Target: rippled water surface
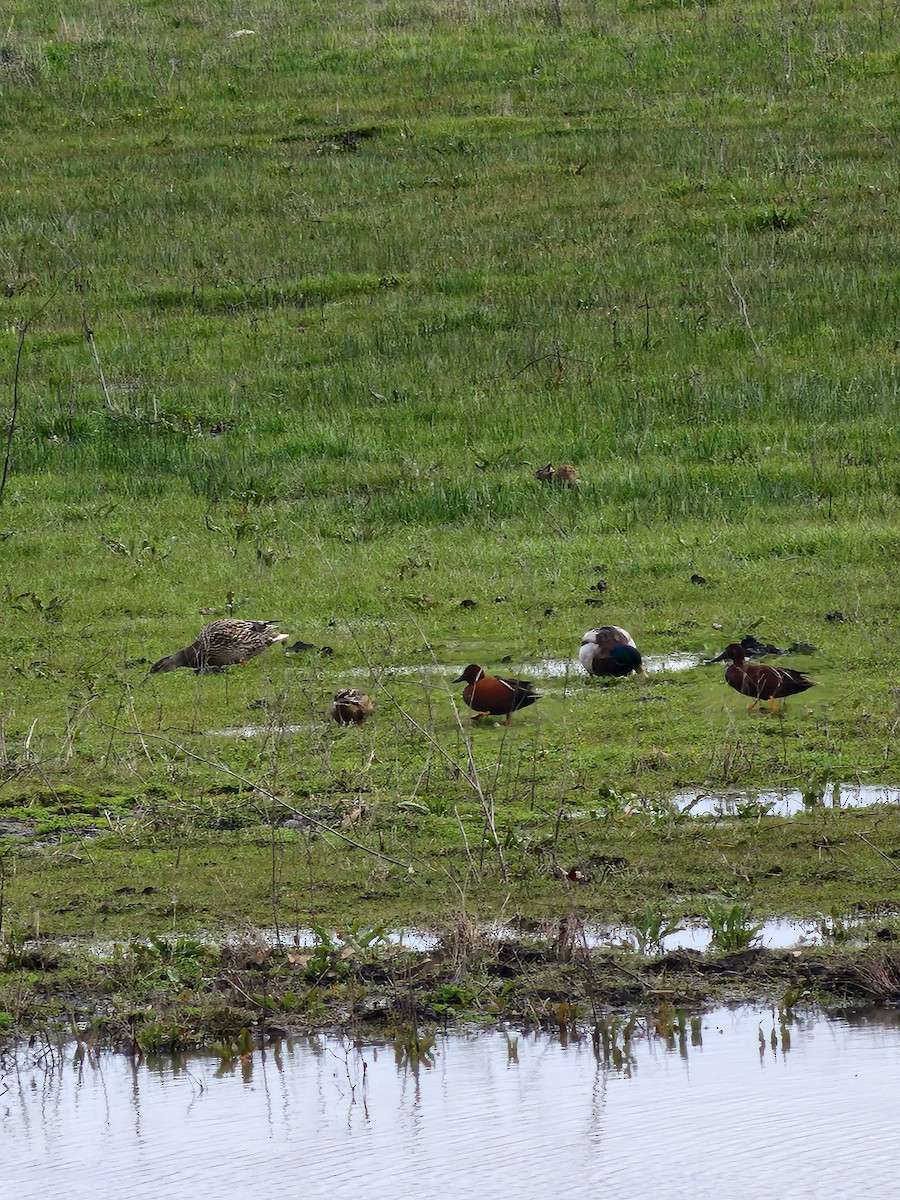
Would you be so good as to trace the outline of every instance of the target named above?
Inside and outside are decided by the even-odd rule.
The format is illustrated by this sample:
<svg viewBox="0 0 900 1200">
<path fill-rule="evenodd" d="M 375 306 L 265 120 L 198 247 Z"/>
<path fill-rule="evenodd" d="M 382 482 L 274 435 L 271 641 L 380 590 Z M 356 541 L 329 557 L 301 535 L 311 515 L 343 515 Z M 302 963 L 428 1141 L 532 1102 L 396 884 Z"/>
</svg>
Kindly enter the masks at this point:
<svg viewBox="0 0 900 1200">
<path fill-rule="evenodd" d="M 4 1196 L 58 1198 L 306 1197 L 363 1200 L 533 1197 L 714 1198 L 894 1196 L 897 1172 L 894 1107 L 900 1086 L 900 1024 L 896 1013 L 874 1012 L 842 1020 L 808 1015 L 784 1024 L 771 1010 L 721 1009 L 660 1033 L 640 1024 L 628 1043 L 614 1025 L 608 1028 L 607 1054 L 587 1040 L 563 1044 L 557 1036 L 497 1033 L 439 1036 L 430 1057 L 415 1064 L 389 1046 L 361 1046 L 323 1037 L 225 1067 L 210 1058 L 135 1064 L 119 1055 L 47 1057 L 25 1049 L 2 1062 L 0 1108 Z"/>
</svg>

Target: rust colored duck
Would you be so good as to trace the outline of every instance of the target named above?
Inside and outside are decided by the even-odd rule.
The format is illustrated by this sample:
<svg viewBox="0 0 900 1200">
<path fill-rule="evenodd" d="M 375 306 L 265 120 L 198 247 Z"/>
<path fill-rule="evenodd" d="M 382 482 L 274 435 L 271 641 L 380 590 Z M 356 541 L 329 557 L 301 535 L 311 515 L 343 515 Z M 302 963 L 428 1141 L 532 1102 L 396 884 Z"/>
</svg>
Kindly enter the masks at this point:
<svg viewBox="0 0 900 1200">
<path fill-rule="evenodd" d="M 467 686 L 463 689 L 463 702 L 475 711 L 474 719 L 490 716 L 505 716 L 506 724 L 510 723 L 511 713 L 534 703 L 540 698 L 540 693 L 534 692 L 534 685 L 527 681 L 502 677 L 487 676 L 481 666 L 471 663 L 453 683 L 465 682 Z"/>
<path fill-rule="evenodd" d="M 747 652 L 741 644 L 731 644 L 712 662 L 731 661 L 725 673 L 725 680 L 733 689 L 753 699 L 748 711 L 752 711 L 760 700 L 768 701 L 772 712 L 777 710 L 776 700 L 805 691 L 816 684 L 805 673 L 782 667 L 775 667 L 767 664 L 746 662 Z"/>
</svg>

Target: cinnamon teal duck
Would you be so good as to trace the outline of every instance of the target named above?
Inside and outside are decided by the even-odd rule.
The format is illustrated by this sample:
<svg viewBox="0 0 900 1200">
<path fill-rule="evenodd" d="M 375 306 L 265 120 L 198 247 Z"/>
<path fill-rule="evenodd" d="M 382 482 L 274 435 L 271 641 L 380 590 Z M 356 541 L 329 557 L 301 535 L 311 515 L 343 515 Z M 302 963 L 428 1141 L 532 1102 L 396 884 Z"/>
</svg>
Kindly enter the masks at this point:
<svg viewBox="0 0 900 1200">
<path fill-rule="evenodd" d="M 630 634 L 622 628 L 613 626 L 607 626 L 588 630 L 584 635 L 579 652 L 579 660 L 590 676 L 624 676 L 642 670 L 642 658 Z"/>
<path fill-rule="evenodd" d="M 150 673 L 166 672 L 185 667 L 200 671 L 245 663 L 265 650 L 274 643 L 285 640 L 289 635 L 277 632 L 270 621 L 224 619 L 213 622 L 204 627 L 191 645 L 162 658 L 151 666 Z"/>
<path fill-rule="evenodd" d="M 453 683 L 465 682 L 467 686 L 463 690 L 463 702 L 475 711 L 474 720 L 486 716 L 505 716 L 506 724 L 510 724 L 511 714 L 536 702 L 540 697 L 531 682 L 498 676 L 494 677 L 486 675 L 482 667 L 471 663 Z"/>
<path fill-rule="evenodd" d="M 759 663 L 746 663 L 747 653 L 741 644 L 730 644 L 713 662 L 730 661 L 731 665 L 726 669 L 725 680 L 735 690 L 754 699 L 747 711 L 752 711 L 760 700 L 768 701 L 772 712 L 776 711 L 776 700 L 805 691 L 816 684 L 805 673 L 785 668 Z"/>
</svg>

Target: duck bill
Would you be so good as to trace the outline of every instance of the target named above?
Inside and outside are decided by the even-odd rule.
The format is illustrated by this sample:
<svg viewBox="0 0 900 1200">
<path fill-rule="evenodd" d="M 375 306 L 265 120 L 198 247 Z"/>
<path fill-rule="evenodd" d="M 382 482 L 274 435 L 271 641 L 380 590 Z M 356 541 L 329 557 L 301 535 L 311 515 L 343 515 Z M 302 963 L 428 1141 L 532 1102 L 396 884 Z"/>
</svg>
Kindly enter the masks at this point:
<svg viewBox="0 0 900 1200">
<path fill-rule="evenodd" d="M 461 675 L 451 681 L 454 684 L 465 682 L 465 678 L 464 675 Z"/>
</svg>

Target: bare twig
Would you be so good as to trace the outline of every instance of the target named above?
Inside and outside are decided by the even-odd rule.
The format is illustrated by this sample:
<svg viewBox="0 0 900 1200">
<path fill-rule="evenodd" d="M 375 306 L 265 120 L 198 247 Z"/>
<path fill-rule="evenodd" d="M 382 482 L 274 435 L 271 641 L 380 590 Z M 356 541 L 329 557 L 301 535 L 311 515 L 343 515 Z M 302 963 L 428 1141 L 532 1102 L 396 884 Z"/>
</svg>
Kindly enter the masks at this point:
<svg viewBox="0 0 900 1200">
<path fill-rule="evenodd" d="M 738 301 L 754 350 L 760 362 L 763 362 L 763 355 L 755 337 L 750 321 L 746 302 L 744 297 L 739 290 L 732 274 L 726 265 L 724 268 L 726 275 Z"/>
<path fill-rule="evenodd" d="M 7 431 L 6 443 L 2 475 L 0 479 L 0 502 L 2 502 L 9 471 L 12 444 L 19 408 L 19 387 L 21 360 L 22 352 L 28 323 L 17 326 L 17 347 L 13 391 L 13 404 Z"/>
<path fill-rule="evenodd" d="M 76 282 L 76 289 L 80 299 L 82 322 L 82 329 L 91 350 L 98 373 L 101 386 L 107 406 L 112 411 L 114 407 L 107 386 L 95 341 L 93 331 L 88 322 L 87 317 L 83 283 L 79 278 Z"/>
<path fill-rule="evenodd" d="M 856 836 L 873 850 L 877 854 L 881 857 L 895 870 L 900 871 L 900 865 L 877 847 L 867 838 L 862 834 L 856 831 Z"/>
<path fill-rule="evenodd" d="M 12 446 L 20 404 L 20 385 L 21 363 L 25 338 L 28 330 L 54 299 L 59 289 L 57 287 L 45 302 L 32 314 L 17 324 L 17 348 L 15 366 L 13 392 L 13 404 L 7 431 L 2 477 L 0 477 L 0 503 L 2 503 L 10 467 Z"/>
<path fill-rule="evenodd" d="M 122 735 L 137 737 L 143 742 L 147 738 L 163 743 L 182 753 L 187 757 L 211 767 L 244 784 L 267 799 L 283 808 L 307 824 L 335 837 L 349 845 L 381 860 L 406 869 L 411 874 L 415 873 L 412 865 L 391 857 L 349 837 L 335 828 L 304 813 L 262 785 L 234 771 L 225 764 L 196 753 L 190 750 L 182 744 L 159 734 L 119 728 L 114 731 Z"/>
</svg>

